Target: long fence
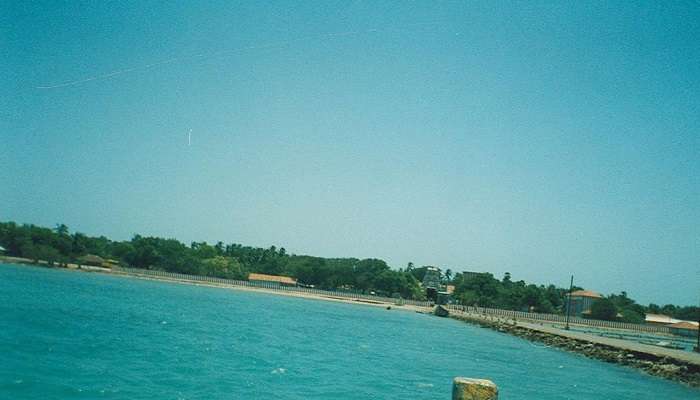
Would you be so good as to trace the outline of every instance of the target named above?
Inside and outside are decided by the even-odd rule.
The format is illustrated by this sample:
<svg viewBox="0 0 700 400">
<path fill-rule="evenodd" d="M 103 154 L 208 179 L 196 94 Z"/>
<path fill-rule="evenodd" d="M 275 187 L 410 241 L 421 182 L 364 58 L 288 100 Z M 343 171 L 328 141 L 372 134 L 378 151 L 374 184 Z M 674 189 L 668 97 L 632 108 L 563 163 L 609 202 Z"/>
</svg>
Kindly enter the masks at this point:
<svg viewBox="0 0 700 400">
<path fill-rule="evenodd" d="M 446 308 L 453 311 L 457 311 L 515 319 L 564 323 L 566 322 L 566 317 L 562 315 L 516 311 L 479 307 L 455 305 L 447 305 Z M 570 324 L 589 326 L 601 328 L 623 329 L 644 332 L 670 334 L 671 332 L 667 326 L 662 326 L 646 325 L 613 321 L 594 320 L 571 316 L 569 319 Z"/>
<path fill-rule="evenodd" d="M 370 302 L 387 303 L 399 305 L 411 305 L 423 307 L 429 307 L 433 306 L 433 302 L 420 301 L 371 295 L 352 291 L 334 290 L 324 290 L 306 287 L 281 285 L 274 282 L 235 280 L 208 276 L 184 274 L 154 270 L 138 269 L 122 267 L 112 267 L 114 271 L 136 276 L 157 277 L 169 279 L 201 282 L 215 284 L 267 289 L 285 292 L 291 292 L 312 294 L 331 297 L 338 297 L 356 300 L 362 300 Z"/>
</svg>

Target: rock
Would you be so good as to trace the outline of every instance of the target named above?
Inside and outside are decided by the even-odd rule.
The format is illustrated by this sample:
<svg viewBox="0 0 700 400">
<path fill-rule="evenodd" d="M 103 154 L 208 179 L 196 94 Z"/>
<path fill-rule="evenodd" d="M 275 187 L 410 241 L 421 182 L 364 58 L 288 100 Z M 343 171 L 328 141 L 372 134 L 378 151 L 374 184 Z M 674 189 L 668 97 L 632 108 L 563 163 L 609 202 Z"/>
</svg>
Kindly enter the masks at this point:
<svg viewBox="0 0 700 400">
<path fill-rule="evenodd" d="M 680 366 L 675 365 L 671 364 L 661 364 L 663 365 L 659 365 L 659 370 L 669 373 L 675 373 L 679 371 L 681 369 Z"/>
<path fill-rule="evenodd" d="M 525 327 L 485 320 L 479 316 L 475 317 L 468 315 L 458 316 L 445 310 L 448 316 L 468 322 L 487 328 L 503 332 L 532 341 L 543 343 L 548 346 L 572 351 L 594 359 L 612 363 L 630 366 L 659 377 L 688 384 L 693 387 L 700 387 L 700 367 L 688 364 L 675 358 L 644 353 L 632 352 L 627 350 L 586 341 L 563 337 L 558 335 L 535 331 Z M 433 311 L 437 316 L 440 311 L 438 306 Z M 474 397 L 461 397 L 465 399 L 471 399 Z"/>
<path fill-rule="evenodd" d="M 498 400 L 498 388 L 491 380 L 456 377 L 453 382 L 452 400 Z"/>
<path fill-rule="evenodd" d="M 447 317 L 449 316 L 449 312 L 447 309 L 440 305 L 437 305 L 434 310 L 434 314 L 437 316 L 442 317 Z"/>
</svg>

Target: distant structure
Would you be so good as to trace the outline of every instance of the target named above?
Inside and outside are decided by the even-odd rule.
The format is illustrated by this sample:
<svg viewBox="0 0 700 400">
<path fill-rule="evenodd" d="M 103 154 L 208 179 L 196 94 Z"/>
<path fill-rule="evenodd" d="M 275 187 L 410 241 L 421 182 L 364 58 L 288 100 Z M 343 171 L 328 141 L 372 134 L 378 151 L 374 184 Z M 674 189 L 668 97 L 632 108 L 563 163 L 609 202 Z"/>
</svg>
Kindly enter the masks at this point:
<svg viewBox="0 0 700 400">
<path fill-rule="evenodd" d="M 649 325 L 664 326 L 668 327 L 672 334 L 677 335 L 691 337 L 695 337 L 698 335 L 699 323 L 695 321 L 689 321 L 677 319 L 663 314 L 645 314 L 645 324 Z"/>
<path fill-rule="evenodd" d="M 78 258 L 79 265 L 95 266 L 99 267 L 102 266 L 105 261 L 102 257 L 95 255 L 91 254 L 87 254 Z"/>
<path fill-rule="evenodd" d="M 454 299 L 453 296 L 455 289 L 455 285 L 443 285 L 437 294 L 437 299 L 436 304 L 441 305 L 448 304 L 452 303 Z"/>
<path fill-rule="evenodd" d="M 652 325 L 659 325 L 663 326 L 676 323 L 681 322 L 681 320 L 673 318 L 669 316 L 661 314 L 645 314 L 645 324 Z"/>
<path fill-rule="evenodd" d="M 426 270 L 423 280 L 422 285 L 426 292 L 426 297 L 431 300 L 436 301 L 437 299 L 438 292 L 441 288 L 440 281 L 440 269 L 436 267 L 428 266 Z"/>
<path fill-rule="evenodd" d="M 465 281 L 473 279 L 481 275 L 482 275 L 486 274 L 482 272 L 462 271 L 464 272 L 461 272 L 462 276 Z"/>
<path fill-rule="evenodd" d="M 4 254 L 6 251 L 6 249 L 4 247 L 0 246 L 0 254 Z"/>
<path fill-rule="evenodd" d="M 669 325 L 668 326 L 672 334 L 689 337 L 697 337 L 699 328 L 698 322 L 688 321 L 682 321 L 677 323 Z"/>
<path fill-rule="evenodd" d="M 248 277 L 248 281 L 256 283 L 265 283 L 269 284 L 273 286 L 297 286 L 297 280 L 293 278 L 286 276 L 271 275 L 255 273 L 250 273 Z"/>
<path fill-rule="evenodd" d="M 595 302 L 602 298 L 600 294 L 592 291 L 584 290 L 579 290 L 571 293 L 570 296 L 570 300 L 566 304 L 571 306 L 570 314 L 579 317 L 583 315 L 590 314 L 592 306 Z"/>
</svg>

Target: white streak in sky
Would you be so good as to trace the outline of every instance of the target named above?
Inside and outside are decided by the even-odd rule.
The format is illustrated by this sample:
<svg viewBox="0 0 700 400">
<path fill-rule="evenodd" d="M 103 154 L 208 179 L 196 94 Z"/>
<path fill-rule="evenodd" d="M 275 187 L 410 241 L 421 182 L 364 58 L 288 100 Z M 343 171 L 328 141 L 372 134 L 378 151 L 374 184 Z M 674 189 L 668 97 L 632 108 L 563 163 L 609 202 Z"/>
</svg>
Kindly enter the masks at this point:
<svg viewBox="0 0 700 400">
<path fill-rule="evenodd" d="M 37 86 L 34 88 L 44 90 L 62 88 L 79 85 L 93 81 L 98 81 L 108 79 L 120 75 L 138 71 L 146 70 L 172 63 L 178 63 L 198 59 L 206 59 L 227 54 L 231 54 L 250 50 L 261 49 L 281 48 L 294 43 L 328 38 L 352 36 L 371 33 L 395 31 L 403 32 L 407 28 L 426 25 L 435 25 L 440 24 L 437 22 L 428 22 L 407 25 L 395 28 L 375 29 L 330 33 L 307 36 L 289 40 L 259 45 L 252 45 L 234 49 L 222 50 L 207 54 L 198 54 L 190 56 L 176 57 L 165 60 L 144 65 L 117 70 L 80 79 L 57 84 Z"/>
<path fill-rule="evenodd" d="M 36 89 L 52 89 L 73 86 L 92 81 L 107 79 L 119 75 L 139 70 L 144 70 L 158 66 L 178 61 L 178 58 L 171 58 L 173 59 L 166 60 L 145 65 L 144 66 L 128 68 L 109 72 L 104 74 L 94 76 L 78 80 L 53 85 L 43 86 L 37 86 Z"/>
</svg>

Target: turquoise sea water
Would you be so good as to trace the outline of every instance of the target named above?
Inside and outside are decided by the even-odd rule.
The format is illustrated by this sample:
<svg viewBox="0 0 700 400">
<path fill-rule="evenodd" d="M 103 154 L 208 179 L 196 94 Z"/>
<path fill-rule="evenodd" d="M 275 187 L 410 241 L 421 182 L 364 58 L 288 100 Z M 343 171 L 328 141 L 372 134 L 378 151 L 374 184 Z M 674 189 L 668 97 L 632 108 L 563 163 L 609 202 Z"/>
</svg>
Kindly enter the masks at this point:
<svg viewBox="0 0 700 400">
<path fill-rule="evenodd" d="M 449 399 L 453 376 L 492 378 L 501 388 L 501 399 L 700 399 L 700 391 L 630 370 L 530 343 L 520 339 L 448 319 L 392 310 L 238 291 L 24 266 L 0 265 L 0 399 Z"/>
</svg>

